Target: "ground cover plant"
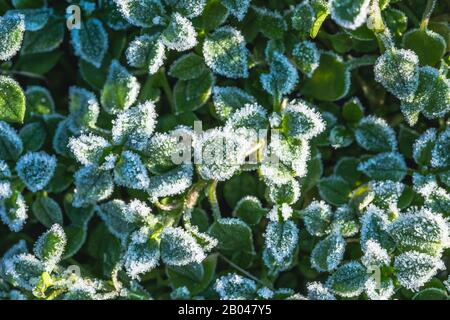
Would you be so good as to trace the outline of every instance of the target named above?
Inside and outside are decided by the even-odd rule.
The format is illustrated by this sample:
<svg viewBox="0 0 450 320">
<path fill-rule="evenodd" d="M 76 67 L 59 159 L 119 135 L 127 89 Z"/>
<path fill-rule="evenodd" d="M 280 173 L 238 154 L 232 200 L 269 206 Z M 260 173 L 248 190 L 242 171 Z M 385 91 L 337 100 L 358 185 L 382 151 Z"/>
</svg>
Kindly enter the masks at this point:
<svg viewBox="0 0 450 320">
<path fill-rule="evenodd" d="M 0 0 L 0 299 L 306 299 L 317 300 L 354 299 L 447 299 L 449 294 L 450 138 L 449 26 L 450 0 L 411 0 Z"/>
</svg>

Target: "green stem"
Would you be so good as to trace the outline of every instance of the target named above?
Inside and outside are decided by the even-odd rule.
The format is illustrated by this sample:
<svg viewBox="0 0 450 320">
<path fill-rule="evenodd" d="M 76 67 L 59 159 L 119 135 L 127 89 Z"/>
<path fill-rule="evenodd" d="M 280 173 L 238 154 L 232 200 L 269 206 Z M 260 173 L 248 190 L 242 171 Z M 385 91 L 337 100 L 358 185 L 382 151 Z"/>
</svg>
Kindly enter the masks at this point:
<svg viewBox="0 0 450 320">
<path fill-rule="evenodd" d="M 349 59 L 346 63 L 347 67 L 351 70 L 355 69 L 360 67 L 373 65 L 378 57 L 379 56 L 371 55 L 365 55 L 363 56 Z"/>
<path fill-rule="evenodd" d="M 170 106 L 172 113 L 176 114 L 177 112 L 176 106 L 174 102 L 172 89 L 171 88 L 168 81 L 164 68 L 162 68 L 160 72 L 161 82 L 161 86 L 164 92 Z"/>
<path fill-rule="evenodd" d="M 219 220 L 221 217 L 221 213 L 217 197 L 217 191 L 216 193 L 217 184 L 217 180 L 213 180 L 209 187 L 208 198 L 211 205 L 212 209 L 213 216 L 215 221 Z"/>
<path fill-rule="evenodd" d="M 240 267 L 223 255 L 224 254 L 219 253 L 219 257 L 221 258 L 232 267 L 247 277 L 262 285 L 271 288 L 269 289 L 273 289 L 273 286 L 270 284 L 268 284 L 259 279 Z"/>
<path fill-rule="evenodd" d="M 425 30 L 427 29 L 430 18 L 436 3 L 436 0 L 428 0 L 424 12 L 420 25 L 420 30 L 424 31 Z"/>
<path fill-rule="evenodd" d="M 200 192 L 204 189 L 206 185 L 205 181 L 201 180 L 192 186 L 186 196 L 183 207 L 182 214 L 184 226 L 188 229 L 191 228 L 191 223 L 192 211 L 196 204 L 200 195 Z"/>
</svg>

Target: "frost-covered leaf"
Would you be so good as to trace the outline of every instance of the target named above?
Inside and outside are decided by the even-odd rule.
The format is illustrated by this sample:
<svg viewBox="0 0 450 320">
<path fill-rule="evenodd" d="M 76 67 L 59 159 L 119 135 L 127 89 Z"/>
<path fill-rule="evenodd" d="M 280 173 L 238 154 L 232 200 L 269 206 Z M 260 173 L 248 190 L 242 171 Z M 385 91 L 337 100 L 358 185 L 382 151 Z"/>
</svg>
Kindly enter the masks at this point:
<svg viewBox="0 0 450 320">
<path fill-rule="evenodd" d="M 397 148 L 397 143 L 396 139 L 395 132 L 387 123 L 384 119 L 373 116 L 369 116 L 362 119 L 359 123 L 355 133 L 356 140 L 359 145 L 366 150 L 374 152 L 382 152 L 395 151 Z"/>
<path fill-rule="evenodd" d="M 118 145 L 121 144 L 125 145 L 130 148 L 137 150 L 142 150 L 147 144 L 154 130 L 156 122 L 156 113 L 154 103 L 148 101 L 128 109 L 117 114 L 116 118 L 113 122 L 112 134 L 113 142 Z"/>
<path fill-rule="evenodd" d="M 307 76 L 310 77 L 319 65 L 320 59 L 320 52 L 317 47 L 315 43 L 307 40 L 305 40 L 295 45 L 295 46 L 292 52 L 293 57 L 298 69 Z"/>
<path fill-rule="evenodd" d="M 384 181 L 369 181 L 369 187 L 370 191 L 374 194 L 374 198 L 372 203 L 380 208 L 385 209 L 395 209 L 400 198 L 403 192 L 405 187 L 402 183 L 390 181 L 389 179 Z"/>
<path fill-rule="evenodd" d="M 386 214 L 380 209 L 375 206 L 369 205 L 365 211 L 361 219 L 361 238 L 360 236 L 361 247 L 364 251 L 369 241 L 373 241 L 378 243 L 383 248 L 390 250 L 394 247 L 394 243 L 390 236 L 388 232 L 389 222 Z"/>
<path fill-rule="evenodd" d="M 358 219 L 354 211 L 350 206 L 344 205 L 336 209 L 332 218 L 332 223 L 331 228 L 334 230 L 339 230 L 343 237 L 349 237 L 353 236 L 358 232 L 360 227 Z"/>
<path fill-rule="evenodd" d="M 273 39 L 278 39 L 282 38 L 284 33 L 287 29 L 287 25 L 284 18 L 279 12 L 271 10 L 261 7 L 252 6 L 252 8 L 256 14 L 260 31 L 263 34 L 267 37 Z"/>
<path fill-rule="evenodd" d="M 232 15 L 236 17 L 239 21 L 242 21 L 246 14 L 249 8 L 250 4 L 250 0 L 223 0 L 222 3 L 229 11 Z"/>
<path fill-rule="evenodd" d="M 197 78 L 201 75 L 207 71 L 207 69 L 202 57 L 194 53 L 189 53 L 182 56 L 175 61 L 173 63 L 170 68 L 169 73 L 170 76 L 175 77 L 181 80 L 191 80 Z"/>
<path fill-rule="evenodd" d="M 133 223 L 131 223 L 125 219 L 125 213 L 127 208 L 127 204 L 121 200 L 113 200 L 97 206 L 96 211 L 105 224 L 111 234 L 123 241 L 128 237 L 128 235 L 136 229 L 136 225 Z"/>
<path fill-rule="evenodd" d="M 314 269 L 320 272 L 330 272 L 338 267 L 341 262 L 342 261 L 345 249 L 345 241 L 338 231 L 331 234 L 324 239 L 318 242 L 311 253 L 311 264 Z"/>
<path fill-rule="evenodd" d="M 415 210 L 413 209 L 402 215 L 389 226 L 389 233 L 396 243 L 397 248 L 403 252 L 406 251 L 414 251 L 426 253 L 434 256 L 439 255 L 443 248 L 449 245 L 449 228 L 446 222 L 442 216 L 427 209 Z"/>
<path fill-rule="evenodd" d="M 230 132 L 218 129 L 213 129 L 202 134 L 196 142 L 194 146 L 194 157 L 198 162 L 197 168 L 201 176 L 205 179 L 222 181 L 230 179 L 245 161 L 246 154 L 248 142 L 241 137 Z"/>
<path fill-rule="evenodd" d="M 305 102 L 298 100 L 300 101 L 293 101 L 287 105 L 283 112 L 282 127 L 285 132 L 290 136 L 298 138 L 310 139 L 316 136 L 325 130 L 325 124 L 320 114 L 312 108 L 308 106 Z"/>
<path fill-rule="evenodd" d="M 25 253 L 21 253 L 12 257 L 6 261 L 7 268 L 6 273 L 8 277 L 11 277 L 12 281 L 18 286 L 26 290 L 32 290 L 38 284 L 41 275 L 44 271 L 44 267 L 41 261 L 40 261 L 33 255 Z"/>
<path fill-rule="evenodd" d="M 315 20 L 315 11 L 311 5 L 308 1 L 304 1 L 296 6 L 294 10 L 291 18 L 292 26 L 295 30 L 298 30 L 300 34 L 304 37 L 309 34 Z"/>
<path fill-rule="evenodd" d="M 61 259 L 67 242 L 67 238 L 63 229 L 60 224 L 53 224 L 51 228 L 39 237 L 35 243 L 34 248 L 34 253 L 43 263 L 44 267 L 46 271 L 51 271 Z"/>
<path fill-rule="evenodd" d="M 439 134 L 438 138 L 434 147 L 433 146 L 431 162 L 432 167 L 437 168 L 444 168 L 450 166 L 450 128 L 446 128 L 444 131 Z"/>
<path fill-rule="evenodd" d="M 12 196 L 6 201 L 0 201 L 0 217 L 2 221 L 6 224 L 11 231 L 15 232 L 19 232 L 23 227 L 28 217 L 27 212 L 27 206 L 25 201 L 22 195 L 18 192 L 14 192 Z"/>
<path fill-rule="evenodd" d="M 17 174 L 29 190 L 33 192 L 36 192 L 45 188 L 45 187 L 53 176 L 56 168 L 57 161 L 55 156 L 51 156 L 44 152 L 29 152 L 20 158 L 16 164 L 16 168 Z"/>
<path fill-rule="evenodd" d="M 270 73 L 262 74 L 260 77 L 261 84 L 265 91 L 274 96 L 277 97 L 291 93 L 295 87 L 298 81 L 298 73 L 296 69 L 292 63 L 287 59 L 287 57 L 277 52 L 272 53 L 272 58 L 270 62 Z"/>
<path fill-rule="evenodd" d="M 266 109 L 256 103 L 252 104 L 246 104 L 244 107 L 237 110 L 229 117 L 225 125 L 226 130 L 237 130 L 237 132 L 245 134 L 245 130 L 238 130 L 241 129 L 246 129 L 251 130 L 252 133 L 258 130 L 262 130 L 268 128 L 269 124 Z"/>
<path fill-rule="evenodd" d="M 122 258 L 127 274 L 133 279 L 138 279 L 143 274 L 150 271 L 158 265 L 160 256 L 159 248 L 159 244 L 157 240 L 153 239 L 146 228 L 135 231 L 130 237 L 131 241 L 129 242 L 126 250 Z"/>
<path fill-rule="evenodd" d="M 54 18 L 50 18 L 49 22 L 41 29 L 37 31 L 27 31 L 24 36 L 23 44 L 21 52 L 23 54 L 34 54 L 50 52 L 59 47 L 63 41 L 65 32 L 65 27 L 64 23 L 60 20 Z"/>
<path fill-rule="evenodd" d="M 19 51 L 22 44 L 23 37 L 25 29 L 25 17 L 20 14 L 8 15 L 0 18 L 0 60 L 9 60 Z"/>
<path fill-rule="evenodd" d="M 140 89 L 140 85 L 136 77 L 130 74 L 126 68 L 121 65 L 117 60 L 113 60 L 110 66 L 108 76 L 101 93 L 101 103 L 104 110 L 111 114 L 115 114 L 130 107 L 137 99 Z"/>
<path fill-rule="evenodd" d="M 214 222 L 209 229 L 209 234 L 218 241 L 216 248 L 240 266 L 244 268 L 249 267 L 256 253 L 254 248 L 252 232 L 249 226 L 241 220 L 237 218 L 223 218 Z"/>
<path fill-rule="evenodd" d="M 221 120 L 225 120 L 236 110 L 241 108 L 246 104 L 251 104 L 256 102 L 256 99 L 241 89 L 236 87 L 221 87 L 215 86 L 212 91 L 213 95 L 213 100 L 216 114 Z"/>
<path fill-rule="evenodd" d="M 178 51 L 185 51 L 190 49 L 197 45 L 197 33 L 190 20 L 180 14 L 176 12 L 172 16 L 169 24 L 167 28 L 162 32 L 161 39 L 162 42 L 167 48 Z"/>
<path fill-rule="evenodd" d="M 248 52 L 244 38 L 239 31 L 229 26 L 225 26 L 215 30 L 215 31 L 207 36 L 203 45 L 203 54 L 205 59 L 205 63 L 217 74 L 230 78 L 248 78 Z"/>
<path fill-rule="evenodd" d="M 436 141 L 437 137 L 436 129 L 430 128 L 424 132 L 421 136 L 416 139 L 413 146 L 413 157 L 416 163 L 422 166 L 426 166 L 431 164 L 432 156 L 432 151 Z"/>
<path fill-rule="evenodd" d="M 431 279 L 440 269 L 444 269 L 444 264 L 440 259 L 426 254 L 414 251 L 408 251 L 396 257 L 394 263 L 394 267 L 397 278 L 401 285 L 408 289 L 416 291 Z"/>
<path fill-rule="evenodd" d="M 101 21 L 95 18 L 91 18 L 81 24 L 81 28 L 77 29 L 75 28 L 71 30 L 72 43 L 76 55 L 97 68 L 101 67 L 105 55 L 109 47 L 108 35 Z"/>
<path fill-rule="evenodd" d="M 308 299 L 313 300 L 336 300 L 336 298 L 332 292 L 332 290 L 328 287 L 319 282 L 312 282 L 307 285 L 308 295 L 307 294 Z"/>
<path fill-rule="evenodd" d="M 332 274 L 328 280 L 333 291 L 338 295 L 344 297 L 354 297 L 358 296 L 363 292 L 368 276 L 366 269 L 359 262 L 351 261 L 339 267 L 334 274 Z"/>
<path fill-rule="evenodd" d="M 265 243 L 264 241 L 263 262 L 271 271 L 282 271 L 287 269 L 293 261 L 294 257 L 294 253 L 299 239 L 299 230 L 296 224 L 291 220 L 281 222 L 276 222 L 272 221 L 268 224 L 264 234 Z"/>
<path fill-rule="evenodd" d="M 69 92 L 69 108 L 70 116 L 68 122 L 70 129 L 74 132 L 78 132 L 83 129 L 96 127 L 95 126 L 100 112 L 100 108 L 95 94 L 85 89 L 78 87 L 70 87 Z"/>
<path fill-rule="evenodd" d="M 172 266 L 183 266 L 192 263 L 201 263 L 206 257 L 202 247 L 197 243 L 193 237 L 181 228 L 177 227 L 166 227 L 160 234 L 161 239 L 160 246 L 162 261 L 166 264 Z"/>
<path fill-rule="evenodd" d="M 450 82 L 447 78 L 440 74 L 438 70 L 428 66 L 419 69 L 419 82 L 418 87 L 413 97 L 402 102 L 401 109 L 406 119 L 410 125 L 414 125 L 418 120 L 419 113 L 422 112 L 425 117 L 430 119 L 441 118 L 450 110 Z"/>
<path fill-rule="evenodd" d="M 239 201 L 236 205 L 233 211 L 233 215 L 239 218 L 245 222 L 249 225 L 254 225 L 258 224 L 262 217 L 266 214 L 268 210 L 263 208 L 262 207 L 261 203 L 258 198 L 251 196 L 246 196 Z"/>
<path fill-rule="evenodd" d="M 374 70 L 375 76 L 375 80 L 383 85 L 386 89 L 388 91 L 399 99 L 407 99 L 412 97 L 417 89 L 419 82 L 419 63 L 417 55 L 410 50 L 400 49 L 390 49 L 378 58 L 375 64 Z"/>
<path fill-rule="evenodd" d="M 19 136 L 15 130 L 9 125 L 6 122 L 0 121 L 0 142 L 1 140 L 0 149 L 0 159 L 5 160 L 17 160 L 21 154 L 23 150 L 23 144 Z"/>
<path fill-rule="evenodd" d="M 121 156 L 114 170 L 114 180 L 118 185 L 133 189 L 144 190 L 148 187 L 150 182 L 147 171 L 140 158 L 137 154 L 130 151 L 124 151 Z"/>
<path fill-rule="evenodd" d="M 114 0 L 119 10 L 125 18 L 129 22 L 134 25 L 140 27 L 151 27 L 155 24 L 157 24 L 165 12 L 164 8 L 160 0 Z"/>
<path fill-rule="evenodd" d="M 382 153 L 372 157 L 365 161 L 360 163 L 357 169 L 362 172 L 370 178 L 374 180 L 384 180 L 401 181 L 405 177 L 407 170 L 406 164 L 404 159 L 402 155 L 396 152 L 388 152 Z"/>
<path fill-rule="evenodd" d="M 245 278 L 234 273 L 230 273 L 217 279 L 215 284 L 214 289 L 219 295 L 221 299 L 226 300 L 245 300 L 253 298 L 256 293 L 257 288 L 256 284 L 253 280 Z"/>
<path fill-rule="evenodd" d="M 41 8 L 37 9 L 26 9 L 12 10 L 8 10 L 5 15 L 6 17 L 11 16 L 23 15 L 25 20 L 25 30 L 30 31 L 36 31 L 41 29 L 45 26 L 53 12 L 53 8 Z"/>
<path fill-rule="evenodd" d="M 322 236 L 327 234 L 330 232 L 330 228 L 331 220 L 333 213 L 330 206 L 323 201 L 313 201 L 309 206 L 302 210 L 303 218 L 304 222 L 307 232 L 313 236 Z"/>
<path fill-rule="evenodd" d="M 0 119 L 9 122 L 17 122 L 22 123 L 24 119 L 25 113 L 25 96 L 23 91 L 19 84 L 11 78 L 3 76 L 0 76 Z"/>
<path fill-rule="evenodd" d="M 185 164 L 174 169 L 157 176 L 150 177 L 150 182 L 147 189 L 151 199 L 176 195 L 182 193 L 192 185 L 194 170 L 192 164 Z"/>
<path fill-rule="evenodd" d="M 379 267 L 390 264 L 391 259 L 387 250 L 382 247 L 378 242 L 372 240 L 368 240 L 365 244 L 364 254 L 360 261 L 368 268 Z"/>
<path fill-rule="evenodd" d="M 359 27 L 366 22 L 366 20 L 369 9 L 370 0 L 331 0 L 329 3 L 330 10 L 332 19 L 339 25 L 345 28 L 353 30 Z"/>
<path fill-rule="evenodd" d="M 85 165 L 94 164 L 98 164 L 104 155 L 106 149 L 111 146 L 109 142 L 101 136 L 97 136 L 93 134 L 83 134 L 77 137 L 71 137 L 69 141 L 68 147 L 75 158 L 80 164 Z"/>
<path fill-rule="evenodd" d="M 113 179 L 110 173 L 107 171 L 100 170 L 92 165 L 91 165 L 80 168 L 74 175 L 75 191 L 73 202 L 73 207 L 85 207 L 92 204 L 96 204 L 99 201 L 107 199 L 112 193 L 114 188 Z"/>
</svg>

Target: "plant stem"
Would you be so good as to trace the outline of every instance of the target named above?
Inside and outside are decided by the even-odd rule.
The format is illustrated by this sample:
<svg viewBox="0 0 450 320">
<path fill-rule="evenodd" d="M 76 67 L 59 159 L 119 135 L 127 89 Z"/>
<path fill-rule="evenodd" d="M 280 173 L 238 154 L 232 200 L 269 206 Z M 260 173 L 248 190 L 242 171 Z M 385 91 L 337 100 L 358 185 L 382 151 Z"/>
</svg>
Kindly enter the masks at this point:
<svg viewBox="0 0 450 320">
<path fill-rule="evenodd" d="M 162 68 L 160 72 L 161 82 L 161 86 L 164 92 L 170 106 L 172 113 L 176 114 L 177 112 L 176 106 L 174 102 L 172 89 L 171 88 L 168 81 L 167 77 L 165 73 L 165 68 Z"/>
<path fill-rule="evenodd" d="M 221 217 L 221 213 L 217 197 L 216 189 L 217 187 L 217 180 L 213 180 L 209 187 L 208 198 L 211 205 L 212 209 L 213 216 L 215 221 L 219 220 Z"/>
<path fill-rule="evenodd" d="M 186 196 L 185 201 L 183 206 L 182 215 L 184 224 L 187 229 L 191 228 L 191 223 L 192 211 L 196 204 L 200 195 L 200 193 L 204 188 L 206 184 L 206 182 L 201 180 L 202 181 L 200 181 L 193 185 Z"/>
<path fill-rule="evenodd" d="M 430 18 L 436 3 L 436 0 L 428 0 L 424 12 L 420 25 L 420 30 L 424 31 L 425 30 L 427 29 Z"/>
<path fill-rule="evenodd" d="M 269 289 L 273 289 L 272 285 L 270 284 L 268 284 L 259 279 L 240 267 L 230 260 L 223 255 L 224 254 L 219 253 L 219 257 L 220 257 L 232 267 L 247 277 L 262 285 L 271 288 Z"/>
</svg>

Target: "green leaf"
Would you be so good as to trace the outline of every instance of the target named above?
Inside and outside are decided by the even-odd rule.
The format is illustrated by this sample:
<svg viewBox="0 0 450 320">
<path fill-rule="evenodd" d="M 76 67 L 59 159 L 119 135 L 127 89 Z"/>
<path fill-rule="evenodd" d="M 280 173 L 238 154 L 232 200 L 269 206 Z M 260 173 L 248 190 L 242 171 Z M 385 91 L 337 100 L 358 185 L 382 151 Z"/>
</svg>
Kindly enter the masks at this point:
<svg viewBox="0 0 450 320">
<path fill-rule="evenodd" d="M 345 241 L 343 237 L 338 233 L 333 233 L 328 236 L 324 239 L 317 243 L 313 250 L 311 254 L 311 264 L 314 269 L 320 272 L 330 272 L 338 267 L 338 266 L 342 261 L 345 249 Z"/>
<path fill-rule="evenodd" d="M 415 300 L 447 300 L 448 298 L 447 292 L 443 290 L 435 288 L 429 288 L 422 290 L 414 295 L 412 299 Z"/>
<path fill-rule="evenodd" d="M 334 167 L 333 172 L 334 175 L 339 176 L 346 180 L 351 186 L 355 185 L 360 178 L 361 174 L 360 173 L 357 169 L 359 162 L 360 161 L 356 158 L 352 157 L 341 157 Z"/>
<path fill-rule="evenodd" d="M 403 156 L 398 153 L 394 152 L 382 153 L 370 158 L 367 160 L 359 164 L 358 169 L 360 171 L 367 175 L 370 178 L 376 180 L 384 180 L 401 181 L 405 177 L 407 170 L 406 164 Z"/>
<path fill-rule="evenodd" d="M 387 123 L 384 119 L 371 116 L 369 116 L 362 119 L 358 125 L 355 131 L 355 137 L 357 142 L 360 146 L 366 150 L 374 152 L 382 152 L 395 151 L 397 148 L 397 143 L 396 139 L 395 132 Z"/>
<path fill-rule="evenodd" d="M 24 119 L 25 115 L 25 96 L 23 91 L 19 84 L 14 80 L 8 77 L 0 76 L 0 119 L 9 122 L 15 122 L 22 123 Z"/>
<path fill-rule="evenodd" d="M 186 81 L 180 80 L 177 82 L 174 88 L 174 96 L 176 108 L 178 112 L 187 112 L 196 110 L 203 106 L 208 100 L 211 94 L 214 83 L 214 78 L 211 72 L 205 72 L 198 78 Z"/>
<path fill-rule="evenodd" d="M 54 101 L 50 93 L 46 88 L 39 86 L 29 86 L 25 92 L 26 98 L 27 114 L 36 114 L 40 115 L 53 113 L 55 109 Z"/>
<path fill-rule="evenodd" d="M 446 42 L 444 38 L 436 32 L 429 30 L 412 29 L 407 32 L 403 37 L 403 47 L 413 50 L 419 58 L 420 65 L 428 65 L 433 66 L 444 56 L 446 49 Z"/>
<path fill-rule="evenodd" d="M 100 68 L 104 57 L 108 49 L 108 35 L 101 21 L 94 18 L 92 18 L 86 21 L 83 19 L 80 30 L 75 28 L 71 30 L 72 43 L 76 55 L 80 57 L 85 61 L 91 64 L 97 68 Z"/>
<path fill-rule="evenodd" d="M 59 224 L 53 224 L 50 229 L 41 235 L 35 243 L 34 250 L 36 257 L 42 260 L 47 271 L 51 271 L 61 259 L 67 242 L 67 239 L 63 229 Z"/>
<path fill-rule="evenodd" d="M 234 262 L 244 268 L 246 268 L 250 266 L 255 255 L 252 232 L 249 226 L 241 220 L 237 218 L 223 218 L 218 220 L 211 225 L 209 232 L 210 235 L 218 240 L 217 249 L 230 258 Z"/>
<path fill-rule="evenodd" d="M 270 39 L 280 39 L 283 37 L 284 33 L 287 29 L 287 25 L 284 18 L 280 13 L 276 11 L 272 11 L 265 8 L 262 8 L 254 6 L 251 8 L 256 12 L 257 18 L 257 22 L 260 28 L 260 32 Z"/>
<path fill-rule="evenodd" d="M 354 97 L 346 102 L 343 107 L 342 110 L 342 115 L 345 120 L 350 123 L 357 123 L 363 118 L 364 114 L 364 108 L 360 101 L 357 97 Z"/>
<path fill-rule="evenodd" d="M 20 130 L 19 135 L 23 143 L 24 151 L 38 151 L 43 145 L 47 136 L 47 133 L 44 124 L 41 122 L 33 122 L 26 125 Z"/>
<path fill-rule="evenodd" d="M 21 53 L 25 55 L 28 54 L 33 54 L 49 52 L 54 50 L 60 46 L 64 39 L 65 26 L 63 22 L 57 19 L 52 18 L 41 30 L 35 31 L 27 31 L 25 34 Z"/>
<path fill-rule="evenodd" d="M 138 96 L 140 88 L 140 85 L 136 77 L 130 74 L 126 68 L 121 65 L 117 60 L 113 60 L 109 68 L 108 76 L 101 93 L 101 103 L 103 108 L 107 113 L 114 114 L 129 108 L 136 100 Z"/>
<path fill-rule="evenodd" d="M 29 73 L 32 75 L 43 75 L 49 72 L 59 62 L 63 55 L 62 51 L 53 51 L 53 52 L 33 54 L 27 55 L 21 55 L 14 67 L 15 69 Z M 41 61 L 38 65 L 36 61 Z"/>
<path fill-rule="evenodd" d="M 229 11 L 224 5 L 223 1 L 215 0 L 211 0 L 207 2 L 207 3 L 201 15 L 197 17 L 192 20 L 194 25 L 198 29 L 202 29 L 208 32 L 213 30 L 217 28 L 222 24 L 223 24 L 228 17 Z"/>
<path fill-rule="evenodd" d="M 212 91 L 215 110 L 215 114 L 222 120 L 228 119 L 231 114 L 235 111 L 239 109 L 246 104 L 252 104 L 256 102 L 256 99 L 241 89 L 236 87 L 221 87 L 215 86 Z"/>
<path fill-rule="evenodd" d="M 350 73 L 341 57 L 331 52 L 322 52 L 319 65 L 310 78 L 306 78 L 302 90 L 302 94 L 315 98 L 321 101 L 334 101 L 343 98 L 348 92 L 350 85 Z"/>
<path fill-rule="evenodd" d="M 17 160 L 20 156 L 23 150 L 23 144 L 19 136 L 13 128 L 6 123 L 0 120 L 0 158 L 6 160 Z"/>
<path fill-rule="evenodd" d="M 258 198 L 251 196 L 246 196 L 239 201 L 233 211 L 233 215 L 242 220 L 249 225 L 252 226 L 259 224 L 261 218 L 267 214 L 269 210 L 262 207 L 262 206 Z"/>
<path fill-rule="evenodd" d="M 190 80 L 195 79 L 199 77 L 207 71 L 206 65 L 204 63 L 202 57 L 201 57 L 194 53 L 189 53 L 182 56 L 175 61 L 171 66 L 169 71 L 169 75 L 173 77 L 177 78 L 181 80 Z"/>
<path fill-rule="evenodd" d="M 320 180 L 318 185 L 319 191 L 321 198 L 330 203 L 334 205 L 341 205 L 346 203 L 349 199 L 349 195 L 351 191 L 351 187 L 349 183 L 345 180 L 339 176 L 329 176 Z"/>
<path fill-rule="evenodd" d="M 217 260 L 217 255 L 211 255 L 205 259 L 202 264 L 194 264 L 182 267 L 166 267 L 166 272 L 168 277 L 171 284 L 174 288 L 187 287 L 189 291 L 192 295 L 196 295 L 200 293 L 206 289 L 214 279 L 215 275 Z"/>
<path fill-rule="evenodd" d="M 87 228 L 82 226 L 71 225 L 64 228 L 64 231 L 67 237 L 67 244 L 62 259 L 67 259 L 75 255 L 81 248 L 84 244 L 86 240 L 87 236 Z"/>
<path fill-rule="evenodd" d="M 21 46 L 23 38 L 25 28 L 25 24 L 24 15 L 15 14 L 8 16 L 0 17 L 0 61 L 10 60 L 19 50 Z"/>
<path fill-rule="evenodd" d="M 368 277 L 368 274 L 366 270 L 360 263 L 355 261 L 351 261 L 339 267 L 335 273 L 331 275 L 329 279 L 331 287 L 335 293 L 343 297 L 355 297 L 362 293 L 366 281 Z"/>
<path fill-rule="evenodd" d="M 49 197 L 39 197 L 32 203 L 32 210 L 34 215 L 45 227 L 49 228 L 56 223 L 62 225 L 63 221 L 63 217 L 61 209 L 59 205 L 56 201 Z"/>
</svg>

